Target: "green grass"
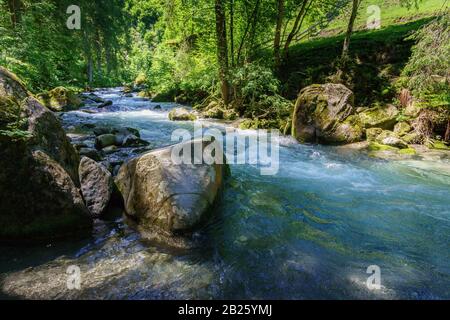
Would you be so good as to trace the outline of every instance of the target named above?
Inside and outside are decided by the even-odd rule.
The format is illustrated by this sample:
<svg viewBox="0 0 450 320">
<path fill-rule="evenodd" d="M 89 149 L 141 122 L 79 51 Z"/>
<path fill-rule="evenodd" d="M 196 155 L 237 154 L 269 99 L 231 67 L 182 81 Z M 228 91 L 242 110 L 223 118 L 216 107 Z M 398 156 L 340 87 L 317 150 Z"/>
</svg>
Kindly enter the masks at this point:
<svg viewBox="0 0 450 320">
<path fill-rule="evenodd" d="M 367 13 L 368 6 L 377 5 L 380 9 L 380 16 L 381 28 L 412 21 L 432 16 L 441 11 L 450 9 L 450 1 L 446 0 L 419 0 L 418 8 L 414 6 L 409 8 L 400 5 L 400 0 L 363 0 L 358 12 L 358 16 L 355 25 L 355 30 L 366 30 L 367 19 L 374 13 Z M 351 9 L 351 4 L 347 7 L 349 8 L 333 21 L 330 24 L 326 29 L 322 30 L 321 35 L 324 36 L 335 35 L 344 33 L 347 27 L 349 13 Z"/>
</svg>

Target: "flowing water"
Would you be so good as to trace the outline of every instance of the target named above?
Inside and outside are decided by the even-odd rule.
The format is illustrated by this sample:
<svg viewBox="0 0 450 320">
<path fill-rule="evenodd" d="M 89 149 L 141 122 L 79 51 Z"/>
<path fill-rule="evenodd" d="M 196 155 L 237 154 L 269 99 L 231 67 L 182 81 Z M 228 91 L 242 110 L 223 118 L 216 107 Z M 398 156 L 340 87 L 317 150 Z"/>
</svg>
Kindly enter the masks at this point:
<svg viewBox="0 0 450 320">
<path fill-rule="evenodd" d="M 147 243 L 120 218 L 113 221 L 97 221 L 92 235 L 89 239 L 47 243 L 33 246 L 1 246 L 0 251 L 1 296 L 13 298 L 194 299 L 354 299 L 376 298 L 385 299 L 450 299 L 450 164 L 449 159 L 389 161 L 377 160 L 357 152 L 344 152 L 339 148 L 299 145 L 287 137 L 280 137 L 280 170 L 275 176 L 263 176 L 256 165 L 233 165 L 222 198 L 215 209 L 213 219 L 201 230 L 208 240 L 203 249 L 187 251 L 173 251 Z M 156 104 L 144 99 L 122 97 L 118 89 L 96 92 L 104 98 L 113 100 L 114 105 L 94 115 L 77 111 L 62 115 L 63 124 L 70 131 L 85 123 L 128 126 L 139 129 L 142 137 L 150 142 L 154 148 L 171 144 L 171 132 L 178 127 L 192 129 L 193 123 L 168 121 L 167 114 L 173 104 L 158 103 L 163 109 L 154 110 Z M 68 278 L 67 267 L 77 265 L 81 272 L 81 290 L 69 290 L 66 283 Z M 365 282 L 372 273 L 367 273 L 368 266 L 379 266 L 381 273 L 381 289 L 369 290 Z"/>
</svg>

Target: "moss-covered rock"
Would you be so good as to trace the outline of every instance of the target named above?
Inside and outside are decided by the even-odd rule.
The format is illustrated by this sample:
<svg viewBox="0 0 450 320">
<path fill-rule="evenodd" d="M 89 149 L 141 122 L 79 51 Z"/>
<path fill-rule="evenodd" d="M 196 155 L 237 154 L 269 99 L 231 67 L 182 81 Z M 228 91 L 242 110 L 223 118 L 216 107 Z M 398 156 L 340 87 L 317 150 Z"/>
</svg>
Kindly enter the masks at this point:
<svg viewBox="0 0 450 320">
<path fill-rule="evenodd" d="M 385 145 L 398 148 L 400 149 L 404 149 L 408 148 L 408 146 L 404 141 L 399 138 L 392 136 L 388 136 L 390 137 L 387 137 L 382 140 L 381 141 L 383 145 Z"/>
<path fill-rule="evenodd" d="M 146 90 L 143 90 L 137 93 L 138 97 L 150 99 L 152 96 L 151 92 L 150 92 Z"/>
<path fill-rule="evenodd" d="M 192 113 L 188 110 L 184 108 L 180 107 L 181 108 L 175 108 L 170 111 L 168 116 L 170 120 L 175 121 L 193 121 L 197 119 L 197 117 Z"/>
<path fill-rule="evenodd" d="M 398 148 L 391 146 L 385 145 L 375 142 L 371 142 L 370 144 L 369 142 L 368 150 L 371 151 L 398 151 Z"/>
<path fill-rule="evenodd" d="M 368 142 L 372 142 L 376 141 L 377 137 L 383 132 L 383 129 L 379 128 L 370 128 L 366 129 L 366 139 Z"/>
<path fill-rule="evenodd" d="M 51 110 L 55 112 L 61 112 L 66 111 L 75 110 L 81 107 L 83 103 L 79 96 L 71 90 L 64 87 L 57 87 L 47 92 L 39 94 L 37 97 L 42 103 L 44 105 Z"/>
<path fill-rule="evenodd" d="M 410 147 L 407 148 L 403 149 L 402 149 L 398 151 L 400 154 L 409 155 L 416 155 L 417 153 L 415 149 Z"/>
<path fill-rule="evenodd" d="M 431 149 L 446 150 L 450 150 L 450 146 L 448 146 L 445 142 L 437 140 L 432 139 L 428 141 L 427 140 L 426 146 Z"/>
<path fill-rule="evenodd" d="M 398 122 L 394 127 L 394 132 L 397 136 L 402 137 L 411 131 L 412 128 L 411 127 L 408 123 L 403 121 L 404 122 Z"/>
<path fill-rule="evenodd" d="M 402 136 L 402 140 L 409 144 L 417 143 L 420 142 L 421 138 L 421 136 L 417 133 L 414 131 L 412 131 Z"/>
<path fill-rule="evenodd" d="M 360 113 L 359 116 L 361 123 L 364 128 L 371 128 L 375 127 L 385 129 L 392 129 L 397 121 L 396 119 L 399 113 L 398 109 L 392 105 L 388 105 L 384 106 L 379 106 L 371 108 Z"/>
<path fill-rule="evenodd" d="M 314 142 L 334 144 L 350 143 L 360 141 L 362 137 L 362 130 L 357 118 L 351 116 L 356 113 L 353 104 L 354 97 L 351 90 L 340 84 L 325 84 L 323 85 L 312 85 L 303 89 L 300 93 L 295 105 L 292 121 L 292 134 L 299 142 Z"/>
</svg>

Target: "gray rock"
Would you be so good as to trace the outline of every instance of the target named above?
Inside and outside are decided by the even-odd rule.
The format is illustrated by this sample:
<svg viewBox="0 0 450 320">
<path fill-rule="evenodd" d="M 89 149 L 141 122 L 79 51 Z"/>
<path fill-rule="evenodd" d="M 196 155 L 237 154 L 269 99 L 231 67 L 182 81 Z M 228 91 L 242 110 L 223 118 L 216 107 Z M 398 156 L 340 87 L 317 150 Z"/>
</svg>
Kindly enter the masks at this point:
<svg viewBox="0 0 450 320">
<path fill-rule="evenodd" d="M 110 172 L 104 167 L 88 157 L 82 157 L 80 162 L 79 171 L 81 186 L 81 191 L 87 207 L 90 213 L 93 218 L 99 218 L 106 210 L 110 202 L 113 191 L 113 180 Z"/>
<path fill-rule="evenodd" d="M 89 231 L 92 223 L 78 189 L 79 184 L 78 171 L 79 158 L 77 153 L 67 137 L 57 117 L 30 94 L 16 76 L 0 66 L 0 129 L 5 130 L 11 121 L 17 121 L 17 114 L 22 114 L 23 124 L 20 129 L 28 135 L 22 138 L 14 139 L 8 135 L 0 134 L 0 149 L 2 153 L 0 160 L 0 209 L 0 239 L 44 239 L 79 234 Z M 14 118 L 9 117 L 10 111 L 14 114 Z"/>
<path fill-rule="evenodd" d="M 385 106 L 381 106 L 375 107 L 359 113 L 360 122 L 364 128 L 371 128 L 375 127 L 380 128 L 387 130 L 393 129 L 394 126 L 397 121 L 397 117 L 399 113 L 398 109 L 393 105 L 387 105 Z"/>
<path fill-rule="evenodd" d="M 402 149 L 407 148 L 408 148 L 408 145 L 402 140 L 396 137 L 390 136 L 391 137 L 387 137 L 382 140 L 382 144 L 398 148 Z"/>
<path fill-rule="evenodd" d="M 126 213 L 138 221 L 138 229 L 147 237 L 171 245 L 184 247 L 192 245 L 180 234 L 189 234 L 204 220 L 209 209 L 217 197 L 222 186 L 227 169 L 227 165 L 217 164 L 209 165 L 204 163 L 196 165 L 186 164 L 173 164 L 171 154 L 174 146 L 156 150 L 132 159 L 120 168 L 116 181 L 118 188 L 122 194 L 124 201 Z M 210 142 L 194 140 L 181 145 L 192 148 L 196 143 L 206 147 Z"/>
<path fill-rule="evenodd" d="M 99 105 L 98 104 L 98 108 L 102 108 L 113 105 L 113 102 L 110 100 L 108 100 L 104 102 Z"/>
<path fill-rule="evenodd" d="M 314 142 L 334 144 L 349 143 L 360 141 L 362 137 L 362 130 L 358 122 L 358 118 L 354 116 L 355 112 L 353 105 L 354 96 L 351 90 L 340 84 L 326 84 L 322 85 L 312 85 L 303 89 L 300 93 L 295 105 L 292 121 L 292 134 L 299 142 Z"/>
<path fill-rule="evenodd" d="M 148 146 L 149 144 L 147 141 L 143 140 L 136 136 L 132 134 L 128 135 L 127 135 L 122 142 L 122 146 L 127 147 L 133 147 Z"/>
<path fill-rule="evenodd" d="M 100 150 L 104 148 L 110 146 L 115 145 L 117 144 L 117 140 L 115 135 L 113 134 L 103 134 L 96 137 L 95 146 L 98 150 Z"/>
</svg>

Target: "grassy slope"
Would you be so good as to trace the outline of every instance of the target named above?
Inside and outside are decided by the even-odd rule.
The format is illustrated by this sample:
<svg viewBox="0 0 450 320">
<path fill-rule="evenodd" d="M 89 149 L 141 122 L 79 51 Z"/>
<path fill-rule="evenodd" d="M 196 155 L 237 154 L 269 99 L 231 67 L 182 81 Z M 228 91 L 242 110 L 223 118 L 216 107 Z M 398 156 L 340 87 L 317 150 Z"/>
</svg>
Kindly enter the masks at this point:
<svg viewBox="0 0 450 320">
<path fill-rule="evenodd" d="M 352 70 L 354 79 L 354 89 L 356 96 L 357 105 L 369 105 L 377 101 L 388 101 L 392 99 L 393 90 L 391 81 L 400 74 L 402 68 L 408 60 L 411 53 L 411 47 L 414 43 L 410 40 L 405 40 L 411 33 L 430 20 L 427 18 L 400 25 L 394 25 L 380 30 L 368 31 L 363 31 L 355 33 L 351 40 L 350 53 L 355 59 L 357 63 Z M 343 39 L 343 35 L 321 38 L 291 47 L 289 60 L 282 70 L 281 79 L 284 86 L 284 95 L 290 98 L 294 98 L 300 89 L 310 84 L 327 82 L 327 77 L 335 71 L 335 63 L 341 54 Z"/>
<path fill-rule="evenodd" d="M 446 6 L 450 6 L 449 0 L 419 0 L 418 7 L 414 7 L 408 8 L 399 4 L 399 0 L 363 0 L 360 7 L 358 16 L 355 25 L 355 30 L 363 30 L 366 26 L 366 21 L 370 14 L 371 13 L 367 13 L 368 6 L 375 5 L 380 8 L 381 20 L 381 26 L 382 28 L 401 23 L 408 22 L 431 16 L 435 14 Z M 344 13 L 329 25 L 325 32 L 337 34 L 345 31 L 347 22 L 348 13 Z"/>
</svg>

